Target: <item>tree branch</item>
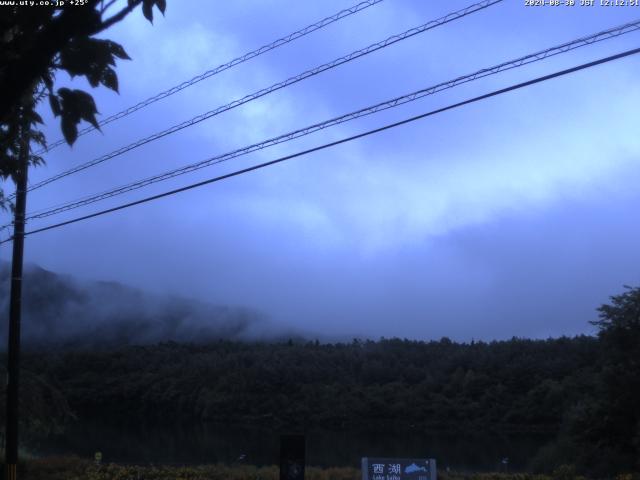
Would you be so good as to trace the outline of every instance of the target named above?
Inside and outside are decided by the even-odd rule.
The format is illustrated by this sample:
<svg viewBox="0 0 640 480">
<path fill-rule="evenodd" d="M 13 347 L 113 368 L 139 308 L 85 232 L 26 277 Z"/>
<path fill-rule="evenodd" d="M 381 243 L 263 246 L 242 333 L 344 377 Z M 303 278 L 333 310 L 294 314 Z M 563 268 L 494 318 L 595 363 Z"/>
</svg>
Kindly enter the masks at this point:
<svg viewBox="0 0 640 480">
<path fill-rule="evenodd" d="M 130 4 L 119 12 L 108 19 L 103 21 L 100 30 L 94 33 L 98 33 L 102 31 L 125 18 L 126 16 L 142 2 L 142 0 L 136 0 Z"/>
<path fill-rule="evenodd" d="M 101 32 L 124 18 L 143 1 L 134 0 L 126 7 L 103 22 L 100 17 L 100 12 L 96 11 L 100 0 L 90 0 L 84 8 L 67 8 L 60 15 L 50 18 L 34 40 L 28 47 L 21 51 L 19 57 L 6 65 L 2 74 L 0 86 L 0 122 L 6 121 L 12 114 L 16 99 L 21 97 L 45 74 L 56 54 L 63 50 L 71 39 L 79 35 L 91 36 Z"/>
<path fill-rule="evenodd" d="M 106 6 L 104 5 L 104 1 L 102 1 L 101 6 L 101 14 L 104 14 L 111 6 L 115 4 L 117 0 L 112 0 L 108 2 Z"/>
</svg>

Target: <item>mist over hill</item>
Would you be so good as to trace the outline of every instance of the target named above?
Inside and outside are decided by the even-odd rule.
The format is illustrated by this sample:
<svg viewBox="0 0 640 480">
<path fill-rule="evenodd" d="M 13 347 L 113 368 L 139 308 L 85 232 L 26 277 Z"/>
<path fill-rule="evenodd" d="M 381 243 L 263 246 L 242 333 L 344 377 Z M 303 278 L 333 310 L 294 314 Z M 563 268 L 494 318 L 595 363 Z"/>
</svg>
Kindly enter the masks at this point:
<svg viewBox="0 0 640 480">
<path fill-rule="evenodd" d="M 48 347 L 109 347 L 134 344 L 151 344 L 164 341 L 192 342 L 199 343 L 221 338 L 238 340 L 273 339 L 295 334 L 290 330 L 275 325 L 262 314 L 247 308 L 213 305 L 187 298 L 153 294 L 115 282 L 95 281 L 82 281 L 71 276 L 58 274 L 31 264 L 24 267 L 22 323 L 21 334 L 22 342 L 27 348 Z M 0 265 L 0 311 L 3 318 L 8 318 L 10 283 L 10 265 L 4 261 Z M 6 350 L 7 323 L 3 321 L 3 327 L 0 333 L 1 349 Z"/>
</svg>

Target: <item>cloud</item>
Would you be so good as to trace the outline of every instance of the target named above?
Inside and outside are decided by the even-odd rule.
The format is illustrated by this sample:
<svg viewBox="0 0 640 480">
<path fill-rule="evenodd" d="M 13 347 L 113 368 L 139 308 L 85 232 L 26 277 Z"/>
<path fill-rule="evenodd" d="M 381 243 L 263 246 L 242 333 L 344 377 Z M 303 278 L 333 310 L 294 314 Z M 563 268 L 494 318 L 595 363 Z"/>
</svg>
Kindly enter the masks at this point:
<svg viewBox="0 0 640 480">
<path fill-rule="evenodd" d="M 204 26 L 198 19 L 192 19 L 187 23 L 177 25 L 166 18 L 158 21 L 152 26 L 142 17 L 135 14 L 108 32 L 108 36 L 123 44 L 133 60 L 129 62 L 123 62 L 119 68 L 126 80 L 127 88 L 135 89 L 137 93 L 147 95 L 161 89 L 174 86 L 177 79 L 189 79 L 234 58 L 241 53 L 234 36 L 228 32 L 220 32 Z"/>
<path fill-rule="evenodd" d="M 335 231 L 341 231 L 339 237 L 353 239 L 366 250 L 422 241 L 430 237 L 447 234 L 460 228 L 489 221 L 511 213 L 548 208 L 567 199 L 586 198 L 595 190 L 629 188 L 628 174 L 640 159 L 640 139 L 633 133 L 633 104 L 640 100 L 640 89 L 621 74 L 610 86 L 628 93 L 628 97 L 607 101 L 607 92 L 587 93 L 597 81 L 589 81 L 577 92 L 567 96 L 567 104 L 551 118 L 544 113 L 553 107 L 555 87 L 525 93 L 518 97 L 518 103 L 486 104 L 481 108 L 492 109 L 492 131 L 461 130 L 459 142 L 432 156 L 427 137 L 413 137 L 410 145 L 401 148 L 402 159 L 394 158 L 387 152 L 380 153 L 367 141 L 319 154 L 268 174 L 263 173 L 249 183 L 260 185 L 261 207 L 257 198 L 247 215 L 268 217 L 277 222 L 279 217 L 295 222 L 295 214 L 287 206 L 298 202 L 323 213 L 323 222 L 316 226 L 326 229 L 327 238 L 336 239 Z M 296 185 L 303 182 L 301 171 L 314 180 L 303 189 L 281 186 L 288 181 Z M 464 110 L 450 114 L 445 123 L 449 126 L 465 116 Z M 527 115 L 512 123 L 509 115 L 526 111 Z M 308 218 L 297 216 L 301 226 Z M 427 121 L 421 126 L 429 130 L 432 125 Z M 566 81 L 560 88 L 577 84 Z M 620 119 L 615 125 L 610 119 Z M 449 132 L 449 140 L 456 138 Z M 251 197 L 251 191 L 242 191 Z"/>
<path fill-rule="evenodd" d="M 620 253 L 638 234 L 619 204 L 637 205 L 640 150 L 635 107 L 640 101 L 637 62 L 629 59 L 512 93 L 203 188 L 28 238 L 27 257 L 53 270 L 130 283 L 156 292 L 188 294 L 217 303 L 245 304 L 296 324 L 343 332 L 469 338 L 584 331 L 597 297 L 606 300 L 631 273 Z M 268 96 L 30 195 L 28 208 L 41 208 L 224 152 L 512 58 L 621 23 L 625 9 L 529 10 L 505 1 L 500 7 L 435 30 Z M 151 27 L 139 12 L 104 35 L 122 43 L 135 60 L 118 65 L 122 95 L 95 92 L 100 111 L 107 115 L 339 9 L 344 3 L 251 3 L 251 8 L 228 2 L 214 10 L 204 1 L 171 9 Z M 206 81 L 80 140 L 73 149 L 60 149 L 48 156 L 49 167 L 32 172 L 33 182 L 375 41 L 467 4 L 459 0 L 452 7 L 417 1 L 406 5 L 387 2 Z M 628 36 L 474 83 L 202 171 L 76 213 L 145 196 L 357 133 L 626 48 Z M 603 223 L 616 235 L 599 237 Z M 597 268 L 597 281 L 588 280 L 591 268 Z M 59 137 L 58 124 L 48 127 Z M 605 205 L 592 215 L 593 204 Z"/>
</svg>

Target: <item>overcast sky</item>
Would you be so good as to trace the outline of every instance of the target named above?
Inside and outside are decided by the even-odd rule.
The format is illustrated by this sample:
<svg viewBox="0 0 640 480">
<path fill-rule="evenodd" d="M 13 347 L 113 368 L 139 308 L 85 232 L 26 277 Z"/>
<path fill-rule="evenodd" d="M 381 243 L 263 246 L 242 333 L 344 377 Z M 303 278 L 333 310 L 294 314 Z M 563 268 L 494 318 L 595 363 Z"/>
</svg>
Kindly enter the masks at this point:
<svg viewBox="0 0 640 480">
<path fill-rule="evenodd" d="M 451 338 L 460 340 L 569 335 L 594 332 L 595 308 L 628 285 L 640 285 L 640 228 L 638 224 L 640 171 L 640 59 L 638 55 L 448 112 L 337 147 L 131 209 L 27 237 L 24 260 L 81 278 L 112 280 L 158 292 L 185 295 L 218 304 L 241 305 L 262 311 L 274 320 L 311 332 L 364 337 Z M 493 7 L 419 35 L 198 124 L 29 194 L 28 211 L 41 209 L 215 155 L 316 122 L 639 18 L 640 7 L 524 7 L 524 0 L 507 0 Z M 133 60 L 119 62 L 120 95 L 100 88 L 92 91 L 102 118 L 357 2 L 353 0 L 211 2 L 207 0 L 169 0 L 166 15 L 148 24 L 139 10 L 103 35 L 122 44 Z M 303 71 L 471 4 L 465 1 L 388 0 L 212 78 L 78 140 L 72 149 L 63 146 L 46 155 L 47 166 L 30 172 L 33 183 Z M 443 92 L 425 99 L 62 215 L 30 223 L 27 230 L 146 196 L 331 141 L 534 77 L 640 46 L 637 32 Z M 46 132 L 50 142 L 61 136 L 45 102 Z M 3 244 L 0 256 L 8 260 L 10 250 Z M 60 74 L 59 86 L 70 82 Z M 76 79 L 75 89 L 87 86 Z"/>
</svg>

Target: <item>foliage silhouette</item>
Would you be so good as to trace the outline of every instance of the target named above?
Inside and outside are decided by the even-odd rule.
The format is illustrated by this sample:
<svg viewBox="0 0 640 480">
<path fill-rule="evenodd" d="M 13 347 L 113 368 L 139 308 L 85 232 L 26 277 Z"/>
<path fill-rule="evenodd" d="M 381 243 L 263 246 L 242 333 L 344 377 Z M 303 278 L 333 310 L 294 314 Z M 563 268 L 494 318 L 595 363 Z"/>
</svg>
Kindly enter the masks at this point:
<svg viewBox="0 0 640 480">
<path fill-rule="evenodd" d="M 67 144 L 72 145 L 77 137 L 77 126 L 83 120 L 98 128 L 96 105 L 91 95 L 81 90 L 64 88 L 55 89 L 56 72 L 65 71 L 72 77 L 79 76 L 85 77 L 93 88 L 101 85 L 118 92 L 118 80 L 115 70 L 116 58 L 129 59 L 123 47 L 115 42 L 93 37 L 123 19 L 140 4 L 144 15 L 152 23 L 154 6 L 164 13 L 167 0 L 131 0 L 113 15 L 109 11 L 114 5 L 114 1 L 87 0 L 84 5 L 52 6 L 29 8 L 20 5 L 3 7 L 0 19 L 0 102 L 0 174 L 3 178 L 14 177 L 19 168 L 18 154 L 20 133 L 25 123 L 29 125 L 30 139 L 42 146 L 46 146 L 45 136 L 37 129 L 42 120 L 35 110 L 38 103 L 47 96 L 53 114 L 61 119 L 61 129 Z M 29 163 L 34 166 L 43 163 L 42 157 L 31 156 Z M 0 194 L 0 207 L 7 208 L 7 199 Z"/>
</svg>

